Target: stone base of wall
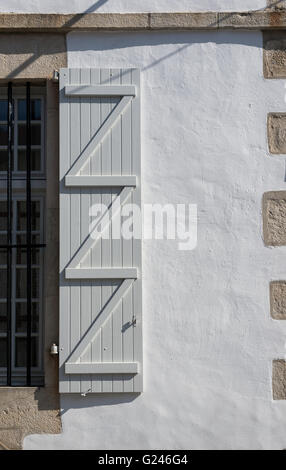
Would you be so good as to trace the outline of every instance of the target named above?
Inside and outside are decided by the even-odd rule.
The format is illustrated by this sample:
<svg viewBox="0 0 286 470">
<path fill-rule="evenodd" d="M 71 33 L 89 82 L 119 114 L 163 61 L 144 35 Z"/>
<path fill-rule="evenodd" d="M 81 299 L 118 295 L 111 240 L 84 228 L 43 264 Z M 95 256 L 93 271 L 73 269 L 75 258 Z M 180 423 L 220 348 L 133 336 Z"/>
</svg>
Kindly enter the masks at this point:
<svg viewBox="0 0 286 470">
<path fill-rule="evenodd" d="M 21 387 L 17 388 L 3 387 L 0 390 L 0 449 L 3 450 L 21 449 L 24 437 L 29 434 L 40 433 L 44 433 L 57 434 L 61 432 L 61 423 L 59 401 L 59 395 L 57 389 L 48 387 L 42 388 L 29 388 Z"/>
</svg>

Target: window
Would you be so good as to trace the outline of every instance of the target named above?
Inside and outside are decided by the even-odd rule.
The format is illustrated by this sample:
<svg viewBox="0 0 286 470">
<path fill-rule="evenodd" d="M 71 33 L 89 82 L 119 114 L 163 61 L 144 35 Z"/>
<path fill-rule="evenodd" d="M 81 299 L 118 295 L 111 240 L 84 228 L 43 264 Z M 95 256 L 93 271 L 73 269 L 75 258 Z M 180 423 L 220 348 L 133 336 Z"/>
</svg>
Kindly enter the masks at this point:
<svg viewBox="0 0 286 470">
<path fill-rule="evenodd" d="M 26 100 L 22 95 L 13 98 L 13 113 L 12 144 L 13 154 L 11 163 L 13 173 L 18 176 L 23 176 L 25 179 L 26 165 Z M 44 146 L 42 145 L 44 141 L 44 127 L 43 119 L 44 115 L 43 110 L 44 106 L 43 97 L 39 96 L 31 97 L 31 172 L 33 177 L 44 173 Z M 0 173 L 7 172 L 8 154 L 7 144 L 8 140 L 7 111 L 7 99 L 0 98 Z"/>
<path fill-rule="evenodd" d="M 10 85 L 0 88 L 0 385 L 17 386 L 26 385 L 37 386 L 43 384 L 42 338 L 43 334 L 43 291 L 45 190 L 45 170 L 44 159 L 45 153 L 44 90 L 40 87 L 27 85 L 23 88 Z"/>
</svg>

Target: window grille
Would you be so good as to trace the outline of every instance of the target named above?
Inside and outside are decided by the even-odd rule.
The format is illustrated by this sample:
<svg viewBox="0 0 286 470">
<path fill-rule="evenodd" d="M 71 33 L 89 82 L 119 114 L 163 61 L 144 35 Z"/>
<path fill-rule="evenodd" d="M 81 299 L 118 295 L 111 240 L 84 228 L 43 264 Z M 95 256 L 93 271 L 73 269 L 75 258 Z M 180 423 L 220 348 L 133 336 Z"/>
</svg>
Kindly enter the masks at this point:
<svg viewBox="0 0 286 470">
<path fill-rule="evenodd" d="M 25 87 L 18 87 L 9 83 L 7 87 L 2 87 L 0 93 L 0 384 L 8 386 L 37 386 L 43 384 L 42 338 L 43 332 L 43 296 L 44 236 L 45 185 L 44 150 L 44 100 L 43 89 L 27 83 Z"/>
</svg>

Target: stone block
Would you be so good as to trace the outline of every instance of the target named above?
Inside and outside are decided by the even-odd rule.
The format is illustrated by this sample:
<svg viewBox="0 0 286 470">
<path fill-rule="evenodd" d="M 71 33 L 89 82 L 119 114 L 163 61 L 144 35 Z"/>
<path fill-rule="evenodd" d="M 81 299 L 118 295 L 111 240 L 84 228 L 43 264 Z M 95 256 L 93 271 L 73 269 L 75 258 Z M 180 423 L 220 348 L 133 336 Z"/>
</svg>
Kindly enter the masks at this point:
<svg viewBox="0 0 286 470">
<path fill-rule="evenodd" d="M 268 136 L 268 144 L 270 153 L 275 154 L 286 154 L 286 113 L 269 113 L 268 116 L 267 128 Z"/>
<path fill-rule="evenodd" d="M 264 31 L 263 36 L 263 65 L 264 77 L 273 79 L 278 78 L 286 78 L 286 31 L 280 30 L 278 31 Z"/>
<path fill-rule="evenodd" d="M 275 400 L 285 400 L 286 398 L 286 361 L 281 359 L 277 360 L 273 360 L 272 374 L 272 378 L 273 398 Z"/>
<path fill-rule="evenodd" d="M 274 191 L 272 192 L 268 192 L 263 195 L 263 233 L 264 241 L 267 246 L 281 246 L 286 245 L 286 191 Z"/>
<path fill-rule="evenodd" d="M 270 311 L 272 319 L 281 320 L 286 320 L 286 281 L 272 281 L 270 284 Z"/>
</svg>

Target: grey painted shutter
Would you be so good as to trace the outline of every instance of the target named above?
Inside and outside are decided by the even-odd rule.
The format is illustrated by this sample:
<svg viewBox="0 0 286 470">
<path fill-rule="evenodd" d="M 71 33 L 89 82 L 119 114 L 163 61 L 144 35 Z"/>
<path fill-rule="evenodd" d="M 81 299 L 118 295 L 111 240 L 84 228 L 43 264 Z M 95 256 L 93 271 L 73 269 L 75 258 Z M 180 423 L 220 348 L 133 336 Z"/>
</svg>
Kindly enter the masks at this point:
<svg viewBox="0 0 286 470">
<path fill-rule="evenodd" d="M 135 69 L 61 69 L 60 74 L 60 393 L 126 392 L 142 392 L 141 249 L 141 239 L 108 238 L 101 236 L 91 237 L 89 227 L 91 222 L 90 209 L 94 204 L 105 204 L 110 214 L 114 207 L 132 203 L 141 206 L 140 185 L 140 80 L 139 71 Z M 119 211 L 114 211 L 112 223 L 103 222 L 110 234 L 116 217 L 121 223 Z"/>
</svg>

